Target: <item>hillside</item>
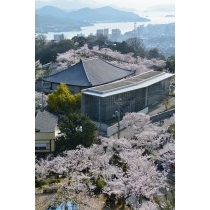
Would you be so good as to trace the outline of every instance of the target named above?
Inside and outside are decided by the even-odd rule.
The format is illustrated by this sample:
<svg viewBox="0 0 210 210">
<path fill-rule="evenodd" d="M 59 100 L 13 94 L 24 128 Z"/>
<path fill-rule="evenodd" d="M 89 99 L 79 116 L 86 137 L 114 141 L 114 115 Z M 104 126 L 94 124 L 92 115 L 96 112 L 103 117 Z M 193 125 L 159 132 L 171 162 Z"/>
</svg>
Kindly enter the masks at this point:
<svg viewBox="0 0 210 210">
<path fill-rule="evenodd" d="M 144 18 L 134 13 L 117 10 L 111 7 L 103 7 L 95 9 L 91 9 L 87 7 L 85 8 L 70 12 L 51 6 L 46 6 L 42 8 L 35 11 L 35 33 L 46 32 L 57 32 L 80 31 L 81 27 L 88 26 L 94 23 L 103 22 L 124 22 L 137 21 L 141 22 L 145 21 L 149 21 L 149 19 Z"/>
<path fill-rule="evenodd" d="M 80 9 L 76 11 L 72 12 L 69 13 L 69 16 L 73 19 L 77 20 L 81 20 L 91 22 L 93 23 L 98 22 L 121 22 L 140 21 L 149 21 L 149 19 L 143 18 L 136 14 L 131 12 L 127 12 L 115 9 L 111 7 L 103 7 L 95 9 L 86 8 Z"/>
</svg>

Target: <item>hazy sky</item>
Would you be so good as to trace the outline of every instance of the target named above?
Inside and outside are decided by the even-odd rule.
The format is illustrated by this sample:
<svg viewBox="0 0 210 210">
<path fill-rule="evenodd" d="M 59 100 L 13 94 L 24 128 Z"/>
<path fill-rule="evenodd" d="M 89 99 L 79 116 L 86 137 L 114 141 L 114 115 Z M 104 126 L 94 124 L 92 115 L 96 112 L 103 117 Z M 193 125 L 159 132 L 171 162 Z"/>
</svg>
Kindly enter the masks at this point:
<svg viewBox="0 0 210 210">
<path fill-rule="evenodd" d="M 63 9 L 65 8 L 68 9 L 72 9 L 80 7 L 80 6 L 83 7 L 89 6 L 90 7 L 98 7 L 110 5 L 113 6 L 120 8 L 130 9 L 134 10 L 143 11 L 147 9 L 149 7 L 159 5 L 175 5 L 175 0 L 35 0 L 36 6 L 37 8 L 48 4 L 49 5 L 51 5 L 59 7 Z"/>
</svg>

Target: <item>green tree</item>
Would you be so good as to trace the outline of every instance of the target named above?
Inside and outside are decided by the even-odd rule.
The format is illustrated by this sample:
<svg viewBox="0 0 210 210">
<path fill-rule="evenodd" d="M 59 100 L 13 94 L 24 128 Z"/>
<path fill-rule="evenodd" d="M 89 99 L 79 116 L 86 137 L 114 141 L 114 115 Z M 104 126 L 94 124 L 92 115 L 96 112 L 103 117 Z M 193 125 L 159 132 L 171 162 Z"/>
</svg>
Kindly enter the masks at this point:
<svg viewBox="0 0 210 210">
<path fill-rule="evenodd" d="M 57 53 L 58 53 L 56 49 L 56 43 L 50 42 L 49 43 L 44 45 L 40 47 L 37 47 L 36 45 L 35 54 L 35 60 L 40 60 L 41 63 L 44 64 L 48 63 L 52 61 L 53 63 L 56 59 Z"/>
<path fill-rule="evenodd" d="M 161 54 L 157 48 L 153 48 L 149 50 L 148 53 L 147 57 L 150 59 L 154 58 L 161 59 L 165 59 L 163 55 Z"/>
<path fill-rule="evenodd" d="M 126 41 L 129 47 L 131 47 L 132 51 L 133 52 L 135 57 L 139 56 L 141 57 L 145 57 L 146 55 L 146 49 L 144 45 L 142 40 L 139 38 L 131 38 L 127 40 Z"/>
<path fill-rule="evenodd" d="M 120 52 L 124 54 L 126 54 L 132 52 L 133 52 L 133 50 L 131 46 L 129 46 L 127 42 L 123 41 L 121 42 L 115 42 L 115 45 L 114 45 L 110 48 L 114 51 L 115 50 Z"/>
<path fill-rule="evenodd" d="M 62 40 L 57 43 L 56 43 L 52 41 L 48 43 L 43 44 L 41 37 L 39 37 L 35 39 L 35 60 L 40 60 L 41 63 L 44 64 L 51 62 L 53 62 L 56 60 L 58 52 L 59 53 L 63 53 L 71 49 L 74 49 L 74 44 L 72 40 L 66 39 Z"/>
<path fill-rule="evenodd" d="M 81 93 L 75 94 L 71 94 L 71 93 L 65 83 L 61 83 L 54 92 L 49 94 L 48 97 L 48 105 L 49 111 L 58 113 L 62 113 L 66 114 L 70 112 L 74 112 L 80 110 L 81 98 Z"/>
<path fill-rule="evenodd" d="M 175 55 L 171 55 L 173 56 L 168 57 L 166 61 L 166 69 L 167 69 L 170 71 L 168 72 L 175 73 Z"/>
<path fill-rule="evenodd" d="M 78 43 L 78 46 L 76 47 L 81 47 L 85 45 L 87 42 L 87 38 L 86 37 L 82 37 L 74 36 L 72 39 L 72 40 L 74 43 Z"/>
<path fill-rule="evenodd" d="M 167 111 L 170 104 L 169 99 L 167 98 L 165 98 L 162 103 L 165 107 L 165 108 Z"/>
<path fill-rule="evenodd" d="M 55 44 L 57 45 L 55 47 L 56 53 L 63 53 L 71 49 L 74 49 L 74 42 L 72 40 L 68 39 L 63 39 L 65 40 L 62 40 Z"/>
<path fill-rule="evenodd" d="M 83 114 L 72 113 L 72 114 L 65 115 L 61 120 L 61 123 L 59 127 L 60 130 L 62 135 L 56 142 L 56 149 L 58 153 L 62 152 L 66 150 L 74 149 L 79 145 L 83 145 L 84 147 L 88 147 L 92 145 L 94 143 L 95 139 L 95 134 L 96 128 L 95 124 L 91 122 L 91 121 L 88 117 Z"/>
<path fill-rule="evenodd" d="M 167 131 L 171 134 L 174 139 L 175 139 L 175 124 L 173 124 L 169 126 Z"/>
<path fill-rule="evenodd" d="M 35 49 L 37 49 L 45 45 L 46 43 L 46 36 L 41 34 L 39 36 L 38 34 L 35 38 Z"/>
</svg>

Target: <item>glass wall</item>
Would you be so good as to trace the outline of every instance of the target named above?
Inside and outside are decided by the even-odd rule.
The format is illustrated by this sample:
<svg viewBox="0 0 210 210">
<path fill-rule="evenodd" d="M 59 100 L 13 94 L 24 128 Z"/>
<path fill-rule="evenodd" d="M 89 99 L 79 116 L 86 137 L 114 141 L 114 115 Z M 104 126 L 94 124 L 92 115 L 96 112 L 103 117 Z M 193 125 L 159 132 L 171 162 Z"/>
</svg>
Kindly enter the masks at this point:
<svg viewBox="0 0 210 210">
<path fill-rule="evenodd" d="M 121 112 L 120 113 L 121 120 L 125 113 L 130 112 L 137 112 L 145 108 L 145 97 L 146 89 L 144 88 L 140 89 L 122 93 L 105 97 L 100 97 L 89 95 L 83 94 L 82 99 L 82 112 L 88 115 L 92 120 L 103 123 L 107 124 L 111 124 L 117 121 L 117 118 L 114 117 L 115 111 Z M 121 100 L 119 103 L 119 99 Z"/>
<path fill-rule="evenodd" d="M 169 87 L 170 79 L 166 79 L 168 80 L 164 80 L 160 82 L 154 84 L 148 87 L 148 100 L 147 102 L 148 106 L 151 106 L 156 104 L 161 101 L 168 95 L 169 91 Z"/>
<path fill-rule="evenodd" d="M 89 116 L 91 120 L 95 121 L 109 125 L 116 123 L 117 119 L 114 115 L 116 111 L 120 112 L 120 119 L 128 112 L 138 112 L 149 106 L 153 106 L 162 100 L 168 95 L 169 87 L 169 79 L 159 82 L 148 87 L 117 94 L 105 97 L 94 96 L 86 94 L 82 94 L 82 112 Z M 119 102 L 119 98 L 120 100 L 122 102 Z"/>
<path fill-rule="evenodd" d="M 86 114 L 91 120 L 99 122 L 99 106 L 98 101 L 99 103 L 99 98 L 95 96 L 84 94 L 82 94 L 82 113 Z"/>
</svg>

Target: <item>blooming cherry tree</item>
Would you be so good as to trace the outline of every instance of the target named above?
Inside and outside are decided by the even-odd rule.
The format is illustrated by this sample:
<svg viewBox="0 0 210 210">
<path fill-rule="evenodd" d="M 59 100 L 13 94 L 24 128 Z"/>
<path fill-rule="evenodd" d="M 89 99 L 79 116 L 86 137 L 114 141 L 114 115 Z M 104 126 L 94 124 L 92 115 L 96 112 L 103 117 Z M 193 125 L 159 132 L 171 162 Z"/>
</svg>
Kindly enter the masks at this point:
<svg viewBox="0 0 210 210">
<path fill-rule="evenodd" d="M 156 209 L 157 205 L 154 201 L 153 196 L 159 194 L 161 187 L 168 187 L 168 183 L 166 181 L 168 172 L 171 170 L 171 164 L 175 164 L 174 142 L 169 140 L 170 135 L 162 128 L 152 124 L 148 115 L 141 113 L 128 113 L 123 117 L 123 122 L 127 127 L 127 133 L 131 134 L 132 138 L 124 138 L 116 139 L 112 137 L 109 138 L 101 137 L 101 144 L 94 144 L 87 149 L 80 145 L 74 150 L 65 151 L 62 156 L 58 156 L 54 158 L 43 159 L 37 160 L 35 167 L 36 177 L 39 179 L 43 179 L 53 174 L 65 174 L 68 178 L 69 181 L 64 184 L 64 188 L 66 192 L 80 192 L 87 196 L 91 196 L 96 190 L 100 189 L 100 192 L 119 200 L 125 205 L 130 197 L 135 197 L 137 209 Z M 163 166 L 163 170 L 159 170 L 156 162 L 157 160 L 162 162 Z M 146 149 L 150 149 L 151 154 L 144 153 Z M 162 141 L 166 143 L 160 147 Z"/>
</svg>

